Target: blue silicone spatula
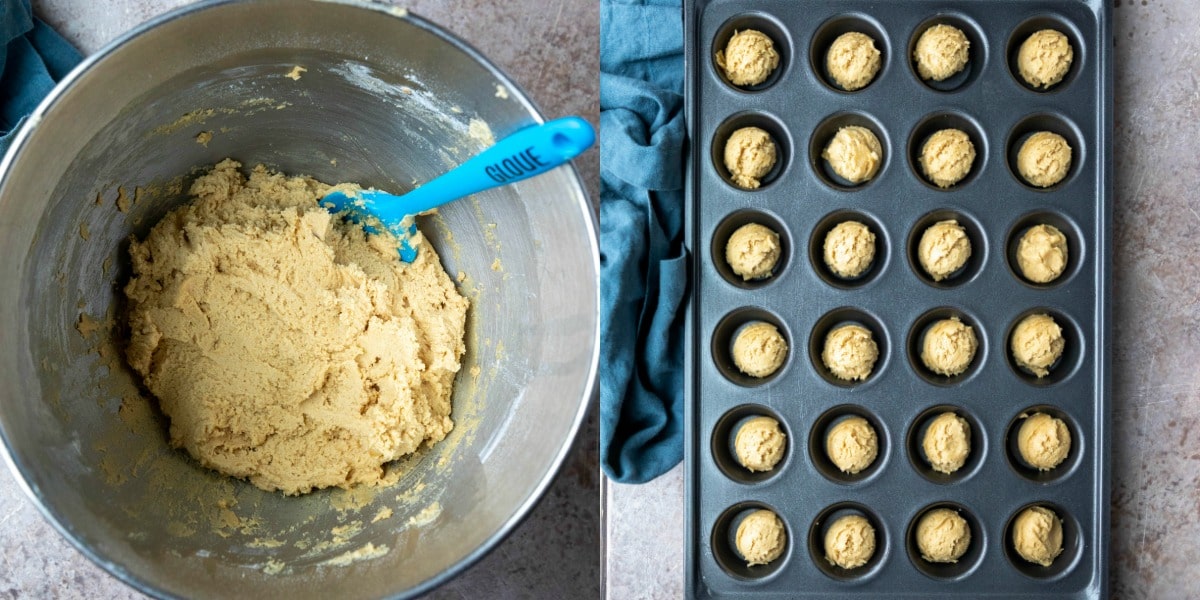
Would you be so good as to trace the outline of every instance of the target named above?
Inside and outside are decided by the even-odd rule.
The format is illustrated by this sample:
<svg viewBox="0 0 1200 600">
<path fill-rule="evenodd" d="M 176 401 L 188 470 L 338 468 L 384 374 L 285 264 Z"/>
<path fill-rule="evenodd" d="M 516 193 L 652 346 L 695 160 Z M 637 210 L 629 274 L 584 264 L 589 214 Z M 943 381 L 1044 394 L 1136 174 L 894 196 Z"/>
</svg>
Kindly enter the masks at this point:
<svg viewBox="0 0 1200 600">
<path fill-rule="evenodd" d="M 406 194 L 399 196 L 376 190 L 364 190 L 350 194 L 335 190 L 324 197 L 321 203 L 334 213 L 346 212 L 348 217 L 359 222 L 369 222 L 372 216 L 397 237 L 400 259 L 409 264 L 418 256 L 408 239 L 416 233 L 415 222 L 409 217 L 475 193 L 526 179 L 556 168 L 576 157 L 595 143 L 595 132 L 588 122 L 578 117 L 567 117 L 524 128 L 508 136 L 452 170 Z"/>
</svg>

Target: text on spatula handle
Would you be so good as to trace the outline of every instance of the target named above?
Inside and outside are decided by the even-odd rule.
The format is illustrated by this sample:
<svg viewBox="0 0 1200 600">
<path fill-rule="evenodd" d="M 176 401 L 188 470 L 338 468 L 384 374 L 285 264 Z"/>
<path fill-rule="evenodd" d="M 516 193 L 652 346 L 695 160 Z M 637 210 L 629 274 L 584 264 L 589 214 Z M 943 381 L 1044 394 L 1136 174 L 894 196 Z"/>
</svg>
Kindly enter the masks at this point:
<svg viewBox="0 0 1200 600">
<path fill-rule="evenodd" d="M 533 172 L 540 167 L 544 167 L 549 164 L 533 153 L 533 147 L 529 147 L 521 152 L 486 167 L 485 171 L 489 177 L 498 183 L 504 183 L 527 173 Z"/>
</svg>

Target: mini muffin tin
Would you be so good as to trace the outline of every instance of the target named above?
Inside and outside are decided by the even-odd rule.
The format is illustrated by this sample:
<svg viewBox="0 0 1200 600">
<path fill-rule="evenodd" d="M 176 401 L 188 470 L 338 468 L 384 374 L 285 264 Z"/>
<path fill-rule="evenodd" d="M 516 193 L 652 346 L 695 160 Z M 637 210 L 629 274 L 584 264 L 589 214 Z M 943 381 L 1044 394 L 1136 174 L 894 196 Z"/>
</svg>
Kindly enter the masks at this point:
<svg viewBox="0 0 1200 600">
<path fill-rule="evenodd" d="M 693 597 L 935 597 L 1104 597 L 1108 590 L 1111 199 L 1112 69 L 1111 7 L 1101 0 L 858 1 L 854 0 L 686 0 L 684 11 L 690 149 L 686 237 L 693 272 L 686 345 L 687 591 Z M 737 30 L 755 28 L 773 38 L 782 63 L 764 84 L 744 89 L 728 84 L 712 57 Z M 1048 26 L 1068 35 L 1076 55 L 1064 81 L 1044 92 L 1029 88 L 1015 70 L 1017 49 L 1028 35 Z M 1048 377 L 1038 379 L 1014 364 L 1008 340 L 1015 323 L 1036 311 L 1051 314 L 1064 331 L 1067 349 Z M 875 179 L 855 187 L 836 177 L 819 154 L 837 129 L 850 124 L 871 128 L 883 146 L 883 163 Z M 910 56 L 923 29 L 940 22 L 959 26 L 971 41 L 971 62 L 961 74 L 936 84 L 920 80 Z M 757 191 L 732 186 L 721 158 L 725 141 L 736 128 L 753 125 L 768 130 L 778 146 L 778 163 Z M 979 346 L 970 369 L 954 378 L 928 372 L 920 360 L 921 334 L 932 322 L 953 316 L 975 328 Z M 965 180 L 943 191 L 925 180 L 919 166 L 919 151 L 928 134 L 945 127 L 961 128 L 972 138 L 978 157 Z M 824 70 L 825 48 L 846 30 L 868 33 L 882 52 L 882 69 L 866 88 L 851 93 L 838 89 Z M 850 321 L 870 329 L 881 353 L 871 376 L 861 383 L 836 380 L 819 357 L 827 331 Z M 973 539 L 967 554 L 954 564 L 931 564 L 921 559 L 911 531 L 925 510 L 950 506 L 968 519 Z M 972 239 L 973 257 L 955 277 L 936 283 L 919 267 L 914 249 L 925 227 L 943 219 L 956 218 Z M 724 261 L 724 245 L 735 228 L 751 221 L 768 226 L 781 236 L 783 255 L 771 279 L 745 282 Z M 1041 129 L 1062 134 L 1073 147 L 1073 164 L 1064 182 L 1045 190 L 1026 185 L 1015 172 L 1016 151 L 1028 136 Z M 1072 452 L 1059 468 L 1041 473 L 1021 461 L 1014 442 L 1023 415 L 1041 411 L 1063 419 L 1072 433 Z M 1039 223 L 1053 224 L 1068 237 L 1069 263 L 1061 278 L 1046 285 L 1024 281 L 1014 261 L 1017 243 L 1024 230 Z M 1011 546 L 1011 521 L 1031 504 L 1049 507 L 1064 521 L 1064 552 L 1049 568 L 1022 561 Z M 774 323 L 789 344 L 789 357 L 778 372 L 761 380 L 744 375 L 731 363 L 730 346 L 739 328 L 754 320 Z M 876 235 L 876 263 L 853 281 L 836 278 L 825 266 L 821 252 L 825 232 L 846 218 L 866 223 Z M 824 432 L 846 416 L 863 415 L 876 429 L 880 449 L 874 464 L 857 475 L 841 474 L 824 455 Z M 732 447 L 738 424 L 758 414 L 778 419 L 789 443 L 781 464 L 768 473 L 752 473 L 738 466 Z M 963 468 L 949 476 L 932 470 L 922 455 L 921 438 L 930 419 L 951 410 L 971 423 L 972 452 Z M 823 556 L 823 536 L 830 523 L 844 514 L 863 514 L 876 528 L 876 554 L 865 566 L 847 571 L 830 565 Z M 732 545 L 740 517 L 759 507 L 775 511 L 787 528 L 788 546 L 780 559 L 749 568 Z"/>
</svg>

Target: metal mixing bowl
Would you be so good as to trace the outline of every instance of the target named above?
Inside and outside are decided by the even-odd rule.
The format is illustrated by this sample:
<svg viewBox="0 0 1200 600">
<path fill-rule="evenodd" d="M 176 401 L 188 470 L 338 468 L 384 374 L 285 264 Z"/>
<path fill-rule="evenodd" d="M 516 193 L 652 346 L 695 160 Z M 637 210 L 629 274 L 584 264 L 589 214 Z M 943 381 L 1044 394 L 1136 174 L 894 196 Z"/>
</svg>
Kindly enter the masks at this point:
<svg viewBox="0 0 1200 600">
<path fill-rule="evenodd" d="M 265 0 L 208 3 L 179 10 L 139 28 L 80 65 L 36 112 L 0 167 L 0 436 L 6 458 L 40 509 L 77 548 L 117 577 L 152 595 L 197 597 L 367 597 L 415 595 L 456 574 L 495 545 L 527 513 L 552 479 L 571 443 L 588 404 L 597 360 L 598 257 L 593 217 L 576 173 L 568 168 L 450 205 L 421 223 L 451 274 L 466 273 L 462 288 L 471 301 L 467 350 L 453 400 L 457 427 L 446 441 L 394 466 L 394 484 L 284 498 L 205 470 L 183 452 L 168 448 L 164 421 L 121 357 L 121 287 L 128 277 L 127 238 L 144 235 L 160 217 L 183 201 L 196 169 L 227 156 L 329 181 L 351 181 L 400 192 L 435 176 L 485 146 L 471 120 L 486 122 L 497 138 L 542 118 L 510 80 L 465 44 L 404 11 L 350 2 Z M 307 69 L 298 81 L 286 76 L 297 64 Z M 123 188 L 127 211 L 115 207 Z M 194 138 L 211 131 L 207 147 Z"/>
</svg>

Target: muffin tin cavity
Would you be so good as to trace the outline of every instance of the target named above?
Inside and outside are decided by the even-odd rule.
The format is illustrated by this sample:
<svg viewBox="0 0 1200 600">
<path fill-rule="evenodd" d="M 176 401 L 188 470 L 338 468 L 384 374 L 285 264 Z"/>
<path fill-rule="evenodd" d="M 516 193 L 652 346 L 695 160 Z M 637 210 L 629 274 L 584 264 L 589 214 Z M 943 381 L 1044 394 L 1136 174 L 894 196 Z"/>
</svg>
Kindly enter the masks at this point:
<svg viewBox="0 0 1200 600">
<path fill-rule="evenodd" d="M 953 484 L 970 478 L 977 472 L 989 450 L 985 430 L 981 421 L 971 412 L 959 406 L 947 405 L 938 405 L 921 412 L 914 420 L 908 430 L 906 444 L 909 461 L 915 470 L 928 481 L 938 484 Z M 970 428 L 970 451 L 962 467 L 949 474 L 934 470 L 923 448 L 924 439 L 931 423 L 944 413 L 952 413 L 966 420 Z"/>
<path fill-rule="evenodd" d="M 914 29 L 909 40 L 905 57 L 913 77 L 929 88 L 939 92 L 953 92 L 965 89 L 976 81 L 984 71 L 988 58 L 988 44 L 978 24 L 972 19 L 964 14 L 955 12 L 945 12 L 925 20 Z M 948 25 L 961 30 L 969 42 L 969 54 L 966 66 L 956 74 L 941 81 L 923 79 L 918 72 L 914 55 L 918 41 L 925 32 L 936 25 Z"/>
<path fill-rule="evenodd" d="M 749 290 L 763 288 L 779 280 L 786 272 L 793 248 L 789 230 L 782 220 L 772 214 L 756 210 L 745 209 L 737 211 L 729 215 L 718 225 L 713 234 L 711 248 L 711 258 L 715 269 L 725 281 L 736 287 Z M 743 226 L 749 224 L 759 224 L 773 231 L 779 236 L 780 251 L 779 257 L 769 277 L 746 280 L 741 276 L 736 274 L 726 258 L 726 248 L 732 234 Z"/>
<path fill-rule="evenodd" d="M 1006 239 L 1006 261 L 1010 271 L 1017 280 L 1035 289 L 1052 289 L 1063 285 L 1072 280 L 1080 270 L 1080 265 L 1085 262 L 1086 256 L 1082 241 L 1084 237 L 1078 225 L 1071 219 L 1059 213 L 1046 210 L 1041 210 L 1023 215 L 1009 227 Z M 1067 257 L 1065 269 L 1056 279 L 1045 283 L 1032 282 L 1024 276 L 1019 265 L 1018 252 L 1022 237 L 1032 228 L 1040 225 L 1052 226 L 1061 232 L 1066 239 Z"/>
<path fill-rule="evenodd" d="M 809 240 L 809 257 L 812 268 L 824 281 L 833 287 L 846 290 L 864 287 L 873 281 L 887 268 L 890 244 L 885 230 L 878 219 L 864 212 L 851 210 L 839 210 L 827 215 L 819 221 L 813 230 Z M 874 236 L 874 257 L 866 271 L 855 277 L 844 278 L 834 273 L 824 259 L 824 248 L 827 236 L 837 225 L 849 221 L 854 221 L 865 225 Z"/>
<path fill-rule="evenodd" d="M 718 30 L 709 49 L 708 60 L 715 75 L 732 90 L 751 93 L 764 91 L 772 87 L 785 76 L 790 67 L 793 54 L 790 36 L 786 27 L 773 16 L 759 12 L 748 12 L 733 17 L 726 21 Z M 748 86 L 736 86 L 729 81 L 724 70 L 717 64 L 716 55 L 718 51 L 724 51 L 730 40 L 735 34 L 747 30 L 758 31 L 769 37 L 779 58 L 779 64 L 762 83 Z"/>
<path fill-rule="evenodd" d="M 1085 68 L 1084 64 L 1086 47 L 1081 42 L 1081 37 L 1077 28 L 1059 15 L 1045 14 L 1027 19 L 1013 29 L 1008 39 L 1006 54 L 1009 73 L 1018 86 L 1037 93 L 1056 93 L 1068 89 L 1081 71 Z M 1070 44 L 1073 52 L 1073 58 L 1068 71 L 1061 81 L 1047 88 L 1035 87 L 1027 82 L 1020 73 L 1018 66 L 1018 57 L 1021 46 L 1032 34 L 1045 29 L 1054 30 L 1064 35 Z"/>
<path fill-rule="evenodd" d="M 1049 484 L 1064 480 L 1076 471 L 1084 454 L 1086 440 L 1082 438 L 1080 428 L 1069 414 L 1059 408 L 1048 405 L 1034 405 L 1019 411 L 1011 420 L 1006 430 L 1005 441 L 1006 455 L 1010 465 L 1021 477 L 1040 484 Z M 1026 418 L 1037 413 L 1043 413 L 1063 421 L 1070 434 L 1070 448 L 1067 457 L 1055 468 L 1043 471 L 1031 466 L 1022 456 L 1019 449 L 1019 431 Z"/>
<path fill-rule="evenodd" d="M 891 144 L 884 128 L 876 119 L 864 113 L 847 111 L 834 114 L 826 118 L 814 129 L 809 142 L 809 162 L 818 179 L 836 190 L 845 191 L 859 190 L 869 186 L 887 172 Z M 871 131 L 878 140 L 882 148 L 879 167 L 874 175 L 869 180 L 858 183 L 851 182 L 837 174 L 823 155 L 826 148 L 840 129 L 851 126 L 859 126 Z"/>
<path fill-rule="evenodd" d="M 1076 371 L 1086 351 L 1082 335 L 1076 322 L 1064 313 L 1052 309 L 1039 307 L 1026 310 L 1019 314 L 1008 326 L 1004 339 L 1006 360 L 1013 373 L 1023 381 L 1031 385 L 1041 387 L 1055 385 L 1070 378 Z M 1018 365 L 1011 346 L 1014 332 L 1018 324 L 1027 316 L 1042 314 L 1050 316 L 1061 330 L 1064 341 L 1063 353 L 1048 369 L 1048 374 L 1039 378 L 1028 368 Z"/>
<path fill-rule="evenodd" d="M 908 140 L 908 155 L 909 165 L 916 177 L 931 189 L 941 191 L 954 191 L 959 190 L 970 184 L 980 173 L 987 163 L 987 139 L 977 121 L 965 114 L 954 112 L 939 112 L 925 116 L 914 128 Z M 925 144 L 934 133 L 947 129 L 955 129 L 964 132 L 970 139 L 976 154 L 969 172 L 958 182 L 946 188 L 935 185 L 927 176 L 923 168 L 921 159 Z"/>
<path fill-rule="evenodd" d="M 716 367 L 728 380 L 738 385 L 748 387 L 757 387 L 775 380 L 788 368 L 795 350 L 792 336 L 784 323 L 779 317 L 764 309 L 755 307 L 745 307 L 732 312 L 722 319 L 713 333 L 712 342 L 712 356 Z M 734 340 L 743 328 L 758 322 L 774 325 L 787 344 L 787 355 L 778 370 L 766 377 L 753 377 L 741 371 L 735 364 L 732 356 Z"/>
<path fill-rule="evenodd" d="M 890 435 L 882 422 L 872 413 L 861 406 L 853 405 L 841 405 L 829 409 L 814 422 L 808 436 L 808 448 L 810 459 L 817 470 L 830 481 L 841 484 L 860 484 L 870 480 L 884 469 L 890 454 Z M 851 474 L 840 470 L 829 457 L 826 448 L 826 441 L 831 430 L 841 422 L 852 417 L 860 417 L 866 420 L 876 434 L 877 454 L 869 466 L 859 472 Z"/>
<path fill-rule="evenodd" d="M 746 484 L 756 484 L 775 478 L 787 468 L 794 438 L 784 419 L 777 411 L 762 405 L 747 404 L 733 408 L 720 418 L 713 430 L 711 441 L 711 453 L 718 467 L 729 479 Z M 755 472 L 744 467 L 737 458 L 735 442 L 741 426 L 755 417 L 769 417 L 777 421 L 784 434 L 784 443 L 783 456 L 772 470 Z"/>
<path fill-rule="evenodd" d="M 870 88 L 887 72 L 892 53 L 889 44 L 889 39 L 879 22 L 864 13 L 850 13 L 836 16 L 822 23 L 813 35 L 809 49 L 810 66 L 819 79 L 832 90 L 844 93 L 860 92 Z M 856 90 L 847 90 L 838 84 L 827 68 L 828 53 L 835 40 L 840 36 L 851 32 L 861 33 L 871 38 L 875 47 L 880 53 L 880 68 L 870 83 Z"/>
<path fill-rule="evenodd" d="M 877 513 L 862 504 L 851 502 L 842 502 L 828 507 L 821 511 L 811 524 L 808 534 L 808 551 L 816 567 L 827 576 L 840 582 L 853 583 L 865 581 L 878 572 L 888 557 L 889 551 L 886 529 Z M 870 559 L 863 566 L 847 569 L 833 564 L 826 558 L 825 538 L 831 526 L 839 519 L 847 516 L 860 516 L 866 519 L 874 530 L 875 540 L 875 549 Z"/>
<path fill-rule="evenodd" d="M 1053 581 L 1063 578 L 1073 570 L 1080 560 L 1083 544 L 1079 525 L 1075 518 L 1060 505 L 1047 502 L 1034 502 L 1021 507 L 1012 513 L 1006 522 L 1003 532 L 1002 546 L 1006 557 L 1014 569 L 1026 576 L 1041 581 Z M 1054 512 L 1062 524 L 1062 551 L 1048 567 L 1025 560 L 1016 550 L 1013 541 L 1013 531 L 1015 519 L 1023 512 L 1030 507 L 1042 507 Z"/>
<path fill-rule="evenodd" d="M 931 384 L 941 386 L 957 386 L 970 379 L 987 360 L 987 342 L 988 336 L 975 317 L 959 309 L 948 307 L 940 307 L 929 311 L 918 318 L 909 331 L 907 347 L 910 365 L 920 378 Z M 965 371 L 957 375 L 949 376 L 938 374 L 927 367 L 922 359 L 922 354 L 925 337 L 931 327 L 939 321 L 955 318 L 973 329 L 977 345 L 973 357 Z"/>
<path fill-rule="evenodd" d="M 960 580 L 970 575 L 981 563 L 988 541 L 977 517 L 963 505 L 948 500 L 929 505 L 920 510 L 910 521 L 906 531 L 906 551 L 913 566 L 923 574 L 931 578 L 944 581 L 953 581 Z M 969 546 L 963 555 L 954 562 L 933 562 L 925 560 L 917 543 L 917 526 L 923 516 L 936 509 L 949 509 L 956 512 L 966 521 L 970 534 Z"/>
<path fill-rule="evenodd" d="M 911 269 L 918 278 L 925 283 L 936 288 L 949 289 L 963 285 L 975 279 L 979 274 L 986 262 L 988 249 L 982 227 L 976 219 L 968 214 L 957 210 L 946 208 L 927 213 L 915 222 L 909 232 L 907 240 L 908 260 Z M 953 220 L 964 229 L 971 244 L 971 254 L 962 267 L 940 281 L 935 280 L 923 267 L 920 259 L 919 248 L 922 237 L 926 230 L 937 223 L 948 220 Z"/>
<path fill-rule="evenodd" d="M 717 128 L 713 137 L 711 147 L 711 155 L 713 168 L 732 189 L 742 192 L 753 192 L 767 189 L 787 171 L 792 155 L 792 147 L 791 138 L 785 125 L 775 117 L 764 113 L 744 112 L 733 115 Z M 724 160 L 725 147 L 733 133 L 745 127 L 757 127 L 767 132 L 775 146 L 776 156 L 774 166 L 760 180 L 760 187 L 753 189 L 746 189 L 735 184 Z"/>
<path fill-rule="evenodd" d="M 887 366 L 890 348 L 885 328 L 876 317 L 855 308 L 842 307 L 825 314 L 815 324 L 809 336 L 809 353 L 812 366 L 825 381 L 840 388 L 851 388 L 876 381 Z M 868 330 L 878 349 L 878 357 L 868 377 L 863 380 L 849 381 L 837 378 L 825 364 L 822 355 L 827 337 L 832 330 L 844 325 L 858 325 Z"/>
<path fill-rule="evenodd" d="M 1062 115 L 1050 113 L 1036 113 L 1020 119 L 1013 127 L 1008 136 L 1006 145 L 1007 163 L 1013 178 L 1026 188 L 1038 191 L 1055 191 L 1068 187 L 1079 172 L 1081 165 L 1086 163 L 1087 157 L 1082 135 L 1076 125 Z M 1018 155 L 1024 143 L 1033 135 L 1044 130 L 1062 136 L 1071 148 L 1071 163 L 1065 176 L 1059 183 L 1046 187 L 1039 187 L 1031 184 L 1022 176 L 1018 167 Z"/>
<path fill-rule="evenodd" d="M 711 533 L 710 546 L 715 561 L 730 576 L 748 582 L 760 582 L 768 580 L 781 571 L 790 560 L 795 539 L 786 517 L 780 510 L 758 501 L 745 501 L 729 507 L 717 518 Z M 782 521 L 786 535 L 786 546 L 780 557 L 764 565 L 748 566 L 747 561 L 737 549 L 736 538 L 737 529 L 745 518 L 756 511 L 763 509 L 772 511 Z"/>
</svg>

